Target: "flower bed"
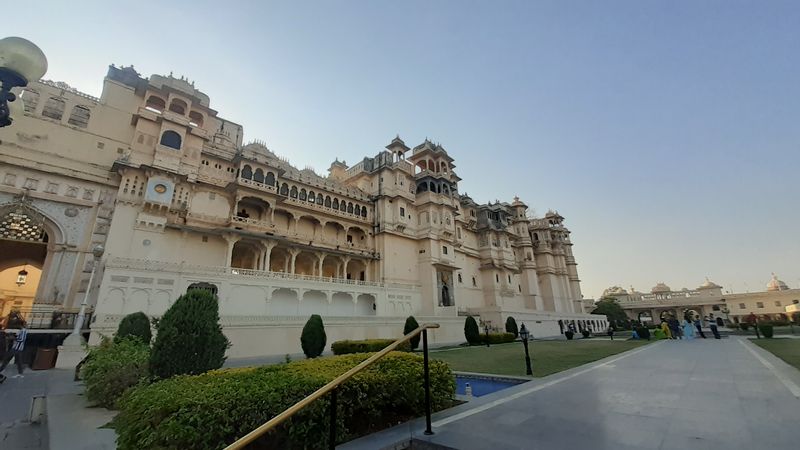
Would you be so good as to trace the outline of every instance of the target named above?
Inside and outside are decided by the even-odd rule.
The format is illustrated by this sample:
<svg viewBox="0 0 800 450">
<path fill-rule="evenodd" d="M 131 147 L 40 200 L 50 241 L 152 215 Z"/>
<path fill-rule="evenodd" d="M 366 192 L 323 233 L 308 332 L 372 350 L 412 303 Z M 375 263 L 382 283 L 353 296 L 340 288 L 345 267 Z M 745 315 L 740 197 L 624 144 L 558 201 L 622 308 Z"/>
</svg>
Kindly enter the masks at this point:
<svg viewBox="0 0 800 450">
<path fill-rule="evenodd" d="M 365 359 L 370 354 L 353 354 L 300 361 L 279 365 L 254 368 L 216 370 L 198 376 L 180 376 L 130 390 L 119 402 L 120 413 L 113 421 L 118 435 L 118 448 L 122 450 L 147 448 L 170 449 L 220 449 L 257 427 Z M 423 357 L 403 352 L 392 352 L 342 385 L 338 392 L 337 436 L 342 441 L 424 414 L 424 391 L 422 387 Z M 329 398 L 325 397 L 311 404 L 291 419 L 263 437 L 251 448 L 272 449 L 306 449 L 327 448 L 329 428 Z M 430 375 L 433 409 L 438 410 L 450 406 L 454 395 L 454 378 L 447 364 L 439 361 L 430 361 Z"/>
</svg>

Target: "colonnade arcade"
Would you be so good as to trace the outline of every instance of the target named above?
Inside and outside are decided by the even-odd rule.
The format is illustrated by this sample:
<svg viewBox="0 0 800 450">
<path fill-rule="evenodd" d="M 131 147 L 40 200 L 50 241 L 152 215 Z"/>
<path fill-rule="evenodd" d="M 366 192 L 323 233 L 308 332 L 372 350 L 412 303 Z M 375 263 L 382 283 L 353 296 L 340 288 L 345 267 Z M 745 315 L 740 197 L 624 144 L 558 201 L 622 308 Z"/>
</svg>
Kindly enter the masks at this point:
<svg viewBox="0 0 800 450">
<path fill-rule="evenodd" d="M 367 249 L 371 248 L 371 239 L 363 227 L 359 226 L 344 224 L 338 221 L 285 208 L 275 207 L 263 199 L 256 197 L 245 196 L 238 200 L 235 209 L 235 213 L 231 221 L 234 228 L 262 231 L 266 230 L 311 243 L 337 247 Z"/>
<path fill-rule="evenodd" d="M 369 270 L 371 266 L 371 259 L 331 253 L 324 251 L 295 247 L 283 242 L 258 240 L 229 235 L 225 237 L 228 243 L 228 267 L 236 268 L 330 278 L 366 281 L 370 281 Z"/>
</svg>

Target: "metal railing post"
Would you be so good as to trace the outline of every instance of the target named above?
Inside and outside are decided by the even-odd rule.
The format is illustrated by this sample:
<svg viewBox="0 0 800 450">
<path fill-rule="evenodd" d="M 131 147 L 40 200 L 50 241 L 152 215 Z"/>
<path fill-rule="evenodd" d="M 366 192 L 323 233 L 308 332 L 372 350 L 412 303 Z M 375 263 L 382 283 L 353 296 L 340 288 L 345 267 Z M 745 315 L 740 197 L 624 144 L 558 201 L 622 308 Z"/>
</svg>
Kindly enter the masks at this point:
<svg viewBox="0 0 800 450">
<path fill-rule="evenodd" d="M 431 412 L 430 382 L 429 369 L 428 341 L 427 336 L 427 329 L 422 331 L 423 345 L 423 349 L 424 353 L 423 358 L 423 367 L 425 398 L 426 426 L 425 435 L 432 435 L 433 433 L 432 429 Z"/>
<path fill-rule="evenodd" d="M 329 450 L 335 450 L 336 445 L 337 423 L 337 395 L 338 389 L 331 390 L 330 409 L 330 423 L 329 446 Z"/>
</svg>

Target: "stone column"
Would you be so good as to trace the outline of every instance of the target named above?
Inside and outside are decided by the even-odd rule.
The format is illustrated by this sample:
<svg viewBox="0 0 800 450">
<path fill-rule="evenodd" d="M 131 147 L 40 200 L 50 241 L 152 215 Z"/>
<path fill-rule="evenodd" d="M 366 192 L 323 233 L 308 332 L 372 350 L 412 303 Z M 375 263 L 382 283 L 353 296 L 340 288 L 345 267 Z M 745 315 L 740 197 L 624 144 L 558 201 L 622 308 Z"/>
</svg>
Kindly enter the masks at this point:
<svg viewBox="0 0 800 450">
<path fill-rule="evenodd" d="M 347 277 L 347 267 L 349 262 L 351 258 L 350 256 L 344 256 L 346 257 L 342 257 L 343 265 L 343 267 L 342 278 L 346 279 Z"/>
<path fill-rule="evenodd" d="M 223 235 L 223 237 L 227 242 L 228 245 L 226 258 L 224 266 L 231 267 L 232 261 L 232 254 L 234 247 L 235 243 L 241 239 L 239 237 L 233 234 L 228 233 Z"/>
<path fill-rule="evenodd" d="M 299 253 L 299 250 L 295 249 L 290 249 L 289 252 L 291 256 L 290 269 L 292 274 L 296 273 L 296 258 Z"/>
<path fill-rule="evenodd" d="M 321 277 L 323 276 L 323 265 L 326 254 L 323 252 L 319 252 L 318 254 L 317 252 L 318 262 L 318 276 Z"/>
<path fill-rule="evenodd" d="M 263 262 L 262 266 L 264 271 L 270 271 L 271 259 L 271 253 L 272 249 L 276 246 L 276 242 L 269 241 L 265 243 L 261 242 L 264 249 L 263 256 Z"/>
</svg>

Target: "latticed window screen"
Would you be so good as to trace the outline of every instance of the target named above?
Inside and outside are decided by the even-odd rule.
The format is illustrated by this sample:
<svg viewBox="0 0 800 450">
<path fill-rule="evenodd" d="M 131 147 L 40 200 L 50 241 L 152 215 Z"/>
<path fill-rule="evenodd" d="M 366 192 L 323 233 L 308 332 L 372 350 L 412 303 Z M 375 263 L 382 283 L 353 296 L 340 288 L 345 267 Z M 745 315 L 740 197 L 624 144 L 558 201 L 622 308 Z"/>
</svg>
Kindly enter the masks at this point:
<svg viewBox="0 0 800 450">
<path fill-rule="evenodd" d="M 7 239 L 40 242 L 45 242 L 45 235 L 42 222 L 24 213 L 16 211 L 12 211 L 3 216 L 0 222 L 0 238 Z"/>
</svg>

